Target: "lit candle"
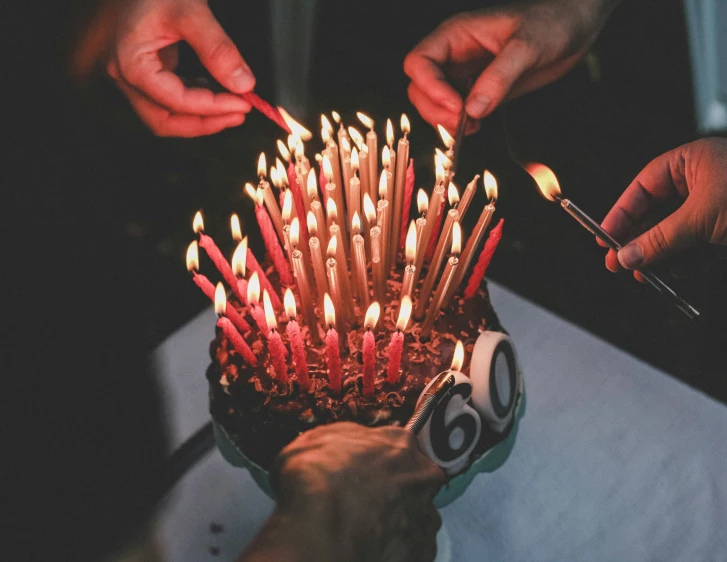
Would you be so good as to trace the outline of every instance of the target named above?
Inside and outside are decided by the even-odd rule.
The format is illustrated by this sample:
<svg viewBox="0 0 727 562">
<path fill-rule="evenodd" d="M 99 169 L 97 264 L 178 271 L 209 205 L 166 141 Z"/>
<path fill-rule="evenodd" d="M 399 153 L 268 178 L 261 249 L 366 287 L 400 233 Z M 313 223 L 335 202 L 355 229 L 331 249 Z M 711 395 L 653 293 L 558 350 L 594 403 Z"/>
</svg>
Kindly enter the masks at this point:
<svg viewBox="0 0 727 562">
<path fill-rule="evenodd" d="M 193 241 L 188 248 L 186 258 L 187 269 L 192 275 L 194 282 L 211 301 L 214 302 L 215 296 L 215 286 L 211 283 L 207 277 L 198 273 L 199 266 L 198 247 L 197 241 Z M 226 306 L 224 311 L 226 316 L 232 322 L 239 332 L 246 333 L 250 331 L 251 327 L 237 311 L 232 304 L 226 301 Z"/>
<path fill-rule="evenodd" d="M 422 235 L 419 244 L 419 248 L 417 254 L 417 270 L 421 270 L 432 233 L 440 211 L 442 202 L 444 201 L 445 188 L 443 184 L 444 176 L 444 169 L 438 160 L 436 167 L 436 184 L 434 188 L 432 196 L 429 201 L 429 204 L 426 216 L 427 220 L 422 230 Z"/>
<path fill-rule="evenodd" d="M 325 228 L 327 224 L 325 217 L 323 206 L 319 198 L 317 185 L 316 176 L 313 170 L 310 170 L 307 177 L 307 191 L 311 202 L 309 209 L 314 215 L 318 227 L 317 232 L 317 237 L 319 238 L 321 247 L 327 246 L 328 240 L 327 229 Z M 310 222 L 308 221 L 308 226 L 310 229 Z"/>
<path fill-rule="evenodd" d="M 259 181 L 258 188 L 262 190 L 265 206 L 271 219 L 280 240 L 283 241 L 283 223 L 279 207 L 269 183 L 265 180 L 266 166 L 266 161 L 265 154 L 261 153 L 258 163 L 258 168 L 257 172 L 259 177 Z"/>
<path fill-rule="evenodd" d="M 498 223 L 490 232 L 471 275 L 463 296 L 468 300 L 473 298 L 477 292 L 484 276 L 502 236 L 502 227 L 505 219 L 501 219 Z"/>
<path fill-rule="evenodd" d="M 442 225 L 444 214 L 445 201 L 444 194 L 442 194 L 439 207 L 436 211 L 436 216 L 431 213 L 432 210 L 430 205 L 429 214 L 430 220 L 436 218 L 429 235 L 425 257 L 426 262 L 432 259 Z M 441 185 L 446 192 L 449 182 L 449 177 L 444 168 L 442 159 L 435 158 L 435 168 L 438 170 L 442 170 L 442 176 L 443 180 Z"/>
<path fill-rule="evenodd" d="M 446 157 L 451 161 L 454 156 L 453 150 L 455 142 L 455 140 L 449 133 L 442 125 L 436 125 L 442 139 L 443 143 L 447 149 Z"/>
<path fill-rule="evenodd" d="M 427 313 L 426 318 L 421 328 L 420 335 L 421 339 L 428 339 L 434 323 L 438 317 L 446 296 L 453 285 L 454 278 L 459 268 L 459 256 L 461 249 L 461 231 L 459 222 L 455 222 L 452 229 L 452 236 L 451 255 L 447 261 L 445 269 Z"/>
<path fill-rule="evenodd" d="M 289 320 L 286 328 L 286 332 L 291 343 L 292 357 L 293 362 L 299 387 L 301 393 L 308 393 L 310 389 L 310 382 L 305 349 L 302 338 L 299 324 L 296 320 L 296 307 L 295 298 L 289 287 L 285 292 L 284 299 L 285 310 Z"/>
<path fill-rule="evenodd" d="M 270 298 L 266 290 L 263 293 L 263 303 L 265 317 L 267 324 L 268 332 L 267 336 L 268 340 L 268 346 L 277 380 L 283 384 L 287 384 L 289 380 L 286 361 L 287 352 L 280 336 L 277 331 L 277 322 Z"/>
<path fill-rule="evenodd" d="M 263 192 L 259 187 L 257 190 L 248 182 L 245 186 L 246 193 L 252 198 L 255 203 L 255 214 L 267 252 L 270 257 L 282 283 L 287 286 L 292 285 L 293 280 L 278 239 L 269 216 L 263 205 Z"/>
<path fill-rule="evenodd" d="M 330 297 L 326 294 L 324 300 L 324 311 L 326 324 L 328 328 L 326 335 L 326 351 L 329 381 L 329 386 L 334 393 L 340 392 L 341 388 L 341 366 L 340 361 L 339 338 L 337 331 L 334 327 L 336 324 L 336 318 L 335 309 Z"/>
<path fill-rule="evenodd" d="M 406 238 L 405 252 L 406 264 L 404 271 L 400 298 L 407 296 L 411 297 L 413 293 L 413 285 L 415 276 L 416 266 L 415 266 L 417 242 L 416 237 L 416 225 L 414 221 L 411 221 Z"/>
<path fill-rule="evenodd" d="M 296 136 L 303 140 L 310 140 L 312 137 L 312 133 L 298 122 L 282 107 L 278 106 L 277 108 L 291 133 Z"/>
<path fill-rule="evenodd" d="M 339 245 L 340 240 L 338 226 L 334 224 L 335 232 L 331 233 L 327 250 L 327 276 L 329 284 L 329 290 L 338 311 L 338 316 L 341 328 L 345 321 L 353 322 L 354 316 L 350 285 L 346 265 L 345 258 L 342 254 Z"/>
<path fill-rule="evenodd" d="M 459 195 L 456 187 L 454 183 L 450 183 L 448 187 L 448 196 L 449 202 L 452 207 L 448 212 L 442 233 L 438 240 L 430 266 L 419 296 L 419 298 L 414 315 L 415 319 L 419 320 L 423 319 L 426 312 L 428 301 L 442 265 L 445 260 L 445 248 L 450 242 L 453 225 L 461 220 L 458 207 Z"/>
<path fill-rule="evenodd" d="M 279 194 L 278 201 L 282 209 L 285 193 L 287 190 L 278 175 L 276 166 L 271 166 L 270 171 L 270 177 L 272 185 L 279 190 Z"/>
<path fill-rule="evenodd" d="M 289 190 L 285 192 L 283 206 L 281 215 L 283 222 L 283 237 L 285 250 L 289 258 L 291 254 L 290 235 L 290 223 L 293 205 L 292 200 L 292 194 Z"/>
<path fill-rule="evenodd" d="M 358 284 L 359 305 L 362 310 L 368 307 L 369 303 L 368 277 L 367 273 L 366 262 L 365 239 L 360 233 L 355 233 L 353 240 L 353 256 L 354 266 L 357 272 L 356 277 Z M 355 213 L 354 218 L 359 217 Z"/>
<path fill-rule="evenodd" d="M 358 235 L 360 236 L 361 227 L 360 224 L 360 218 L 358 213 L 354 213 L 351 221 L 350 240 L 351 272 L 352 294 L 354 298 L 359 298 L 360 287 L 359 280 L 358 263 L 355 257 L 354 239 Z"/>
<path fill-rule="evenodd" d="M 413 175 L 413 166 L 409 159 L 409 141 L 407 137 L 410 131 L 410 124 L 406 115 L 402 113 L 401 120 L 401 128 L 403 136 L 398 142 L 397 152 L 398 156 L 396 161 L 395 176 L 394 212 L 395 222 L 393 232 L 396 237 L 393 242 L 395 246 L 394 251 L 398 250 L 399 244 L 404 242 L 405 231 L 409 218 L 409 208 L 413 191 L 414 178 Z M 411 185 L 408 179 L 411 172 Z"/>
<path fill-rule="evenodd" d="M 253 272 L 257 273 L 261 287 L 270 293 L 274 308 L 278 310 L 282 310 L 282 304 L 279 298 L 275 292 L 261 265 L 260 265 L 248 246 L 246 262 L 246 268 Z"/>
<path fill-rule="evenodd" d="M 316 342 L 320 342 L 320 337 L 318 331 L 318 321 L 315 313 L 307 270 L 303 252 L 298 248 L 299 238 L 299 220 L 295 217 L 291 225 L 290 237 L 292 250 L 291 255 L 299 297 L 301 302 L 305 319 L 310 331 L 312 339 Z"/>
<path fill-rule="evenodd" d="M 334 121 L 339 127 L 337 134 L 339 141 L 339 145 L 342 138 L 346 138 L 348 136 L 345 128 L 342 122 L 341 117 L 336 111 L 332 111 L 331 114 Z"/>
<path fill-rule="evenodd" d="M 375 198 L 375 182 L 378 175 L 377 156 L 378 158 L 378 145 L 377 136 L 374 130 L 374 120 L 361 112 L 357 112 L 357 116 L 366 129 L 369 129 L 366 135 L 366 144 L 368 148 L 369 174 L 369 181 L 370 183 L 369 192 L 372 198 Z"/>
<path fill-rule="evenodd" d="M 363 338 L 362 346 L 363 366 L 363 395 L 370 398 L 374 395 L 376 355 L 374 330 L 380 315 L 380 306 L 378 302 L 373 302 L 368 308 L 365 317 L 364 325 L 366 329 Z"/>
<path fill-rule="evenodd" d="M 253 272 L 248 283 L 247 300 L 251 315 L 257 326 L 260 333 L 264 335 L 267 333 L 267 323 L 263 309 L 259 306 L 260 288 L 260 284 L 257 272 Z"/>
<path fill-rule="evenodd" d="M 333 129 L 325 115 L 321 115 L 322 131 L 322 138 L 325 148 L 323 152 L 324 158 L 327 156 L 332 169 L 332 178 L 327 178 L 329 182 L 331 181 L 342 189 L 345 189 L 342 177 L 339 156 L 339 148 L 336 143 L 331 137 Z"/>
<path fill-rule="evenodd" d="M 326 181 L 325 192 L 327 193 L 326 204 L 327 213 L 329 209 L 328 205 L 331 200 L 335 202 L 336 210 L 345 213 L 342 190 L 342 186 L 333 182 L 332 170 L 330 161 L 325 155 L 322 160 L 322 167 Z M 330 227 L 330 217 L 328 223 Z"/>
<path fill-rule="evenodd" d="M 317 222 L 313 213 L 309 211 L 307 219 L 308 223 L 308 229 L 310 234 L 309 245 L 311 256 L 315 280 L 318 293 L 318 303 L 322 308 L 324 294 L 327 292 L 327 280 L 323 256 L 321 240 L 317 237 L 318 231 Z"/>
<path fill-rule="evenodd" d="M 426 218 L 429 202 L 428 196 L 423 189 L 419 189 L 417 195 L 417 207 L 419 215 L 415 222 L 417 230 L 417 255 L 425 250 L 422 247 L 422 242 L 423 230 L 426 224 Z"/>
<path fill-rule="evenodd" d="M 399 314 L 396 325 L 396 331 L 392 334 L 389 349 L 389 361 L 387 367 L 387 381 L 391 384 L 395 384 L 399 381 L 401 373 L 401 361 L 403 352 L 404 334 L 409 321 L 412 309 L 412 303 L 411 298 L 407 295 L 402 298 L 400 306 Z"/>
<path fill-rule="evenodd" d="M 495 211 L 495 204 L 497 197 L 497 183 L 495 178 L 487 169 L 484 173 L 484 185 L 489 203 L 484 208 L 473 230 L 468 239 L 461 257 L 461 267 L 459 267 L 453 282 L 445 296 L 442 306 L 444 307 L 448 306 L 461 283 L 464 276 L 469 268 L 475 252 L 481 241 Z"/>
<path fill-rule="evenodd" d="M 351 163 L 352 175 L 349 184 L 349 189 L 350 199 L 348 202 L 348 212 L 351 217 L 356 213 L 361 214 L 361 182 L 358 176 L 359 170 L 359 159 L 358 150 L 354 147 L 351 154 Z"/>
<path fill-rule="evenodd" d="M 382 262 L 383 271 L 386 275 L 390 265 L 388 252 L 390 247 L 388 243 L 390 240 L 390 230 L 391 226 L 390 219 L 390 212 L 389 201 L 386 199 L 388 190 L 386 179 L 385 170 L 383 170 L 380 177 L 379 188 L 379 199 L 377 205 L 377 224 L 381 229 L 381 236 L 382 246 L 380 250 Z"/>
<path fill-rule="evenodd" d="M 195 233 L 199 235 L 199 246 L 203 248 L 218 270 L 227 284 L 231 287 L 236 296 L 243 302 L 237 292 L 237 280 L 231 269 L 230 265 L 212 238 L 204 233 L 204 225 L 202 216 L 199 210 L 195 215 L 193 222 L 193 229 Z"/>
<path fill-rule="evenodd" d="M 297 216 L 301 221 L 303 221 L 308 209 L 309 205 L 306 204 L 307 197 L 304 198 L 303 190 L 296 180 L 294 183 L 290 183 L 289 179 L 285 180 L 286 176 L 284 168 L 281 161 L 276 158 L 276 166 L 278 169 L 278 175 L 281 181 L 288 184 L 289 189 L 292 193 L 294 206 L 293 209 L 294 212 L 293 216 Z M 308 238 L 308 233 L 305 224 L 301 224 L 302 229 L 301 233 L 304 243 Z"/>
<path fill-rule="evenodd" d="M 395 187 L 396 153 L 394 150 L 394 141 L 395 139 L 393 129 L 393 125 L 391 119 L 387 119 L 386 130 L 386 138 L 389 155 L 388 161 L 387 172 L 388 172 L 387 179 L 389 186 L 389 194 L 388 199 L 392 204 L 392 211 L 395 204 L 394 199 Z"/>
<path fill-rule="evenodd" d="M 342 172 L 343 190 L 345 194 L 345 198 L 346 208 L 350 216 L 351 213 L 351 203 L 350 182 L 353 175 L 351 159 L 351 148 L 348 139 L 344 138 L 342 141 L 341 150 L 341 162 Z"/>
<path fill-rule="evenodd" d="M 364 212 L 371 226 L 369 230 L 373 279 L 374 296 L 377 301 L 381 302 L 385 302 L 385 280 L 383 274 L 383 266 L 381 252 L 381 229 L 377 224 L 376 210 L 371 199 L 367 192 L 364 196 Z"/>
<path fill-rule="evenodd" d="M 464 192 L 460 202 L 457 207 L 460 215 L 460 221 L 462 222 L 472 200 L 477 187 L 477 183 L 481 175 L 476 174 L 473 179 L 467 186 Z"/>
<path fill-rule="evenodd" d="M 237 289 L 237 294 L 239 295 L 241 304 L 246 305 L 247 303 L 246 297 L 247 293 L 247 281 L 245 280 L 248 246 L 247 237 L 245 237 L 238 245 L 232 257 L 232 270 L 237 279 L 236 287 Z"/>
<path fill-rule="evenodd" d="M 232 344 L 234 349 L 244 360 L 248 364 L 254 366 L 258 362 L 252 351 L 234 325 L 226 316 L 229 305 L 227 302 L 225 291 L 222 283 L 219 283 L 213 291 L 215 311 L 218 315 L 217 325 Z"/>
<path fill-rule="evenodd" d="M 372 198 L 376 198 L 376 185 L 372 185 L 371 168 L 369 162 L 369 147 L 364 142 L 362 135 L 353 127 L 349 127 L 349 134 L 351 139 L 357 146 L 359 153 L 360 168 L 359 170 L 362 188 L 362 193 L 368 193 Z"/>
</svg>

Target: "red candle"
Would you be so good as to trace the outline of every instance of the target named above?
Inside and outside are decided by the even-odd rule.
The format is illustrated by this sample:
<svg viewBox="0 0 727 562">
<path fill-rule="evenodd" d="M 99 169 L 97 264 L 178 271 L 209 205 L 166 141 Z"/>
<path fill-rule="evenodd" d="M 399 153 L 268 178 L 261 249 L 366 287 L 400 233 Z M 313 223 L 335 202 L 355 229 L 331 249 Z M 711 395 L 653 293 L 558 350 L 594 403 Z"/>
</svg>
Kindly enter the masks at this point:
<svg viewBox="0 0 727 562">
<path fill-rule="evenodd" d="M 404 336 L 404 331 L 409 321 L 412 309 L 412 302 L 410 296 L 406 295 L 402 299 L 398 319 L 396 325 L 396 331 L 392 334 L 389 349 L 389 362 L 387 368 L 387 381 L 391 384 L 395 384 L 399 381 L 401 373 L 401 361 L 403 352 Z"/>
<path fill-rule="evenodd" d="M 498 223 L 490 232 L 487 240 L 479 256 L 478 261 L 474 268 L 464 293 L 465 299 L 470 299 L 474 297 L 479 287 L 502 236 L 502 230 L 504 219 L 500 219 Z"/>
<path fill-rule="evenodd" d="M 373 330 L 378 320 L 380 313 L 380 306 L 378 302 L 373 302 L 369 307 L 366 314 L 364 324 L 366 331 L 363 337 L 362 351 L 363 359 L 363 395 L 371 398 L 374 394 L 375 372 L 375 338 Z"/>
<path fill-rule="evenodd" d="M 257 361 L 255 356 L 243 338 L 229 319 L 223 316 L 226 312 L 228 305 L 224 288 L 219 282 L 217 286 L 214 290 L 214 298 L 215 310 L 219 317 L 217 325 L 223 332 L 230 341 L 237 352 L 249 365 L 255 365 Z"/>
<path fill-rule="evenodd" d="M 306 355 L 299 324 L 296 320 L 296 309 L 295 298 L 290 288 L 287 288 L 284 297 L 285 309 L 289 319 L 286 329 L 286 332 L 290 340 L 296 376 L 301 393 L 307 393 L 310 389 L 310 381 L 308 372 Z"/>
<path fill-rule="evenodd" d="M 411 203 L 415 181 L 415 176 L 412 157 L 412 159 L 410 159 L 405 178 L 405 188 L 402 212 L 401 226 L 400 231 L 400 247 L 404 250 L 406 241 L 407 227 L 409 220 Z"/>
<path fill-rule="evenodd" d="M 250 312 L 261 334 L 265 335 L 268 331 L 267 326 L 267 321 L 263 309 L 259 306 L 260 286 L 259 280 L 256 272 L 254 272 L 250 278 L 247 289 L 247 300 Z"/>
<path fill-rule="evenodd" d="M 264 291 L 263 296 L 264 315 L 267 323 L 268 333 L 268 346 L 277 380 L 281 383 L 286 384 L 289 382 L 286 360 L 287 352 L 280 336 L 277 331 L 277 323 L 274 310 L 267 291 Z"/>
<path fill-rule="evenodd" d="M 275 292 L 261 265 L 257 261 L 254 255 L 248 246 L 246 263 L 250 271 L 258 273 L 259 280 L 262 288 L 268 291 L 271 296 L 274 308 L 279 310 L 282 308 L 282 304 L 279 298 Z"/>
<path fill-rule="evenodd" d="M 240 95 L 243 99 L 252 105 L 253 107 L 288 133 L 291 133 L 291 129 L 289 125 L 283 117 L 280 110 L 275 108 L 256 94 L 252 92 L 248 92 Z"/>
<path fill-rule="evenodd" d="M 326 292 L 324 299 L 325 321 L 329 328 L 325 338 L 329 380 L 329 385 L 332 391 L 336 393 L 340 392 L 341 388 L 341 369 L 339 345 L 339 337 L 334 327 L 336 322 L 335 311 L 333 304 L 329 295 Z"/>
<path fill-rule="evenodd" d="M 246 184 L 246 190 L 250 196 L 254 193 L 255 209 L 256 216 L 267 252 L 270 257 L 283 285 L 289 286 L 293 284 L 292 274 L 285 258 L 274 227 L 270 218 L 266 210 L 263 206 L 263 197 L 260 189 L 256 190 L 250 184 Z"/>
<path fill-rule="evenodd" d="M 442 225 L 444 215 L 445 199 L 442 198 L 438 215 L 429 239 L 429 243 L 425 257 L 426 260 L 431 260 L 434 255 Z M 432 220 L 429 216 L 427 220 Z"/>
</svg>

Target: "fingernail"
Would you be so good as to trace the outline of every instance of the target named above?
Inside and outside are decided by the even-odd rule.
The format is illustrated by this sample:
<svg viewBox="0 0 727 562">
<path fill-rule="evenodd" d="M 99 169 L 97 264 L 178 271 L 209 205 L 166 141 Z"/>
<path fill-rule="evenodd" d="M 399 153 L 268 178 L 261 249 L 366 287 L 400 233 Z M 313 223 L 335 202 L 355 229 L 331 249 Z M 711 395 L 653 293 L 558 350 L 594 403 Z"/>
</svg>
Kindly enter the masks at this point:
<svg viewBox="0 0 727 562">
<path fill-rule="evenodd" d="M 483 118 L 489 107 L 491 102 L 489 97 L 481 94 L 477 94 L 468 99 L 466 105 L 466 111 L 469 116 L 476 119 Z"/>
<path fill-rule="evenodd" d="M 631 243 L 621 249 L 618 253 L 618 257 L 619 261 L 624 268 L 631 269 L 635 269 L 642 264 L 644 257 L 642 248 L 637 243 Z"/>
<path fill-rule="evenodd" d="M 235 91 L 242 92 L 246 92 L 252 89 L 255 84 L 255 79 L 249 71 L 243 67 L 239 67 L 231 73 L 231 84 Z"/>
</svg>

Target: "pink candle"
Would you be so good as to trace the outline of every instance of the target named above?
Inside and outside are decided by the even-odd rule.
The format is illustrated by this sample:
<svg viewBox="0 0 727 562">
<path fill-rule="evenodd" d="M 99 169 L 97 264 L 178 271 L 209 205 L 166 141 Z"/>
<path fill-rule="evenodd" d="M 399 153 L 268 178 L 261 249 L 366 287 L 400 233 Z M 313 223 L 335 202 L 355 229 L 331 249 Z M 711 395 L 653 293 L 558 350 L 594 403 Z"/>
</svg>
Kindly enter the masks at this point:
<svg viewBox="0 0 727 562">
<path fill-rule="evenodd" d="M 264 314 L 267 323 L 268 333 L 268 346 L 277 380 L 283 384 L 287 384 L 289 380 L 286 361 L 287 352 L 280 336 L 277 330 L 277 323 L 274 311 L 267 291 L 263 292 Z"/>
<path fill-rule="evenodd" d="M 286 332 L 291 343 L 292 355 L 298 383 L 301 393 L 308 393 L 310 389 L 310 382 L 307 364 L 306 354 L 301 333 L 299 324 L 296 320 L 296 309 L 295 298 L 291 290 L 288 287 L 284 296 L 285 308 L 289 321 L 286 328 Z"/>
<path fill-rule="evenodd" d="M 389 362 L 387 366 L 387 381 L 391 384 L 395 384 L 399 381 L 401 373 L 401 361 L 403 352 L 404 336 L 404 332 L 408 324 L 412 309 L 412 302 L 409 296 L 405 294 L 401 301 L 399 314 L 396 325 L 396 331 L 392 334 L 390 344 L 388 349 L 389 353 Z"/>
<path fill-rule="evenodd" d="M 258 362 L 254 354 L 238 331 L 229 319 L 221 315 L 217 322 L 217 327 L 219 327 L 230 341 L 237 352 L 245 361 L 247 363 L 254 366 Z M 230 306 L 228 302 L 226 306 Z"/>
<path fill-rule="evenodd" d="M 233 323 L 236 329 L 242 333 L 246 333 L 251 331 L 251 326 L 239 314 L 232 304 L 227 302 L 224 312 L 225 316 Z M 215 296 L 215 287 L 206 276 L 193 272 L 193 281 L 208 297 L 213 303 Z"/>
<path fill-rule="evenodd" d="M 238 294 L 236 279 L 229 263 L 225 258 L 212 238 L 204 233 L 200 227 L 199 231 L 195 230 L 199 235 L 199 246 L 203 248 L 223 277 L 225 281 L 231 288 L 236 297 L 243 303 L 242 295 Z"/>
<path fill-rule="evenodd" d="M 406 172 L 405 183 L 405 188 L 402 212 L 401 226 L 399 236 L 400 247 L 404 249 L 409 220 L 411 203 L 415 181 L 415 175 L 413 165 L 413 158 L 409 160 L 409 164 Z"/>
<path fill-rule="evenodd" d="M 332 391 L 336 393 L 341 392 L 341 369 L 339 343 L 339 337 L 337 332 L 334 327 L 336 321 L 334 305 L 330 297 L 326 292 L 324 299 L 325 320 L 329 328 L 325 339 L 329 381 L 329 385 Z"/>
<path fill-rule="evenodd" d="M 268 331 L 267 326 L 267 322 L 264 311 L 259 305 L 260 285 L 257 272 L 253 272 L 250 278 L 247 289 L 247 301 L 250 312 L 261 334 L 266 335 Z"/>
<path fill-rule="evenodd" d="M 251 272 L 257 272 L 262 289 L 267 290 L 269 293 L 275 309 L 281 310 L 282 304 L 279 298 L 275 292 L 263 269 L 256 259 L 252 252 L 248 247 L 247 254 L 247 266 Z"/>
<path fill-rule="evenodd" d="M 364 324 L 366 331 L 363 337 L 362 349 L 363 361 L 363 392 L 364 396 L 370 397 L 374 395 L 375 374 L 375 337 L 373 331 L 380 315 L 380 306 L 378 302 L 373 302 L 368 308 L 365 317 Z"/>
<path fill-rule="evenodd" d="M 497 247 L 502 236 L 502 230 L 504 219 L 500 219 L 498 223 L 490 232 L 487 240 L 481 252 L 477 263 L 474 268 L 464 293 L 465 299 L 472 299 L 475 295 L 479 287 Z"/>
<path fill-rule="evenodd" d="M 267 212 L 260 202 L 261 197 L 258 197 L 258 202 L 255 206 L 255 212 L 256 216 L 267 252 L 270 257 L 283 285 L 290 286 L 293 282 L 292 275 L 289 267 L 284 255 L 271 220 Z"/>
</svg>

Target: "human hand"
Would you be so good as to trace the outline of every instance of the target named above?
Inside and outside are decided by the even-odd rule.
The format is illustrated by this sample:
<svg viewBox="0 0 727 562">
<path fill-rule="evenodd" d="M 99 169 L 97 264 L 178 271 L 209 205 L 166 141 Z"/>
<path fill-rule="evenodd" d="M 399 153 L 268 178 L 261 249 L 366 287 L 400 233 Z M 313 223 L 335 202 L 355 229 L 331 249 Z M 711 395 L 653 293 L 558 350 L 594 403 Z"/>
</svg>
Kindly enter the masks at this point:
<svg viewBox="0 0 727 562">
<path fill-rule="evenodd" d="M 445 479 L 444 472 L 421 453 L 414 436 L 402 428 L 392 427 L 368 428 L 357 424 L 341 422 L 316 428 L 301 435 L 281 452 L 277 461 L 278 504 L 280 511 L 314 526 L 314 530 L 308 529 L 307 538 L 317 543 L 314 550 L 317 560 L 366 560 L 421 561 L 434 559 L 436 532 L 440 525 L 440 519 L 432 501 Z"/>
<path fill-rule="evenodd" d="M 214 17 L 205 0 L 132 0 L 120 14 L 115 38 L 106 70 L 129 100 L 140 117 L 154 133 L 160 136 L 192 137 L 212 134 L 229 127 L 240 125 L 251 108 L 250 104 L 236 95 L 252 91 L 256 80 L 235 46 Z M 219 83 L 233 93 L 214 93 L 209 89 L 188 87 L 174 71 L 178 62 L 178 41 L 186 41 L 196 52 L 202 63 Z"/>
<path fill-rule="evenodd" d="M 444 22 L 409 53 L 404 62 L 404 70 L 412 81 L 409 86 L 409 97 L 424 119 L 433 125 L 440 124 L 451 130 L 456 129 L 464 100 L 449 81 L 457 82 L 461 87 L 476 79 L 466 99 L 465 110 L 471 119 L 478 120 L 490 114 L 502 101 L 536 89 L 558 78 L 570 70 L 593 42 L 603 24 L 619 0 L 531 0 L 511 6 L 501 6 L 484 10 L 459 14 Z M 476 120 L 469 125 L 472 133 L 477 127 Z"/>
<path fill-rule="evenodd" d="M 622 243 L 629 242 L 617 253 L 610 249 L 606 257 L 606 267 L 614 273 L 624 268 L 631 270 L 647 266 L 675 255 L 702 242 L 727 246 L 727 138 L 709 138 L 686 144 L 656 158 L 641 171 L 620 197 L 602 223 L 603 228 Z M 669 207 L 679 204 L 677 209 L 669 214 Z M 635 278 L 643 280 L 636 271 Z"/>
</svg>

